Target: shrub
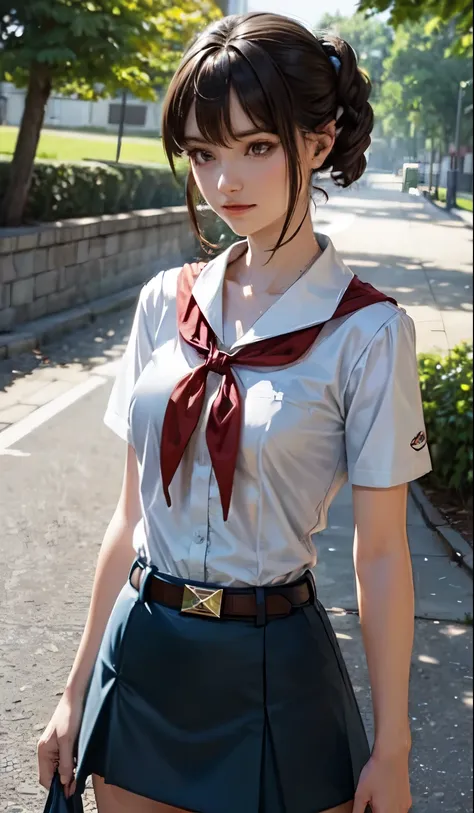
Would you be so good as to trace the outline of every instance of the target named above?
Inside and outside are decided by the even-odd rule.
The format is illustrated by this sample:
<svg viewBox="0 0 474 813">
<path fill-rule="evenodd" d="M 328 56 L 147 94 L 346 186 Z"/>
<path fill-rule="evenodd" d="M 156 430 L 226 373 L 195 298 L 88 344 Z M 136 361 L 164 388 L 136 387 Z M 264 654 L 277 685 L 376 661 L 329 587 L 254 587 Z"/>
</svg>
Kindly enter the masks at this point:
<svg viewBox="0 0 474 813">
<path fill-rule="evenodd" d="M 473 407 L 473 344 L 465 342 L 457 346 L 447 355 L 419 354 L 419 369 L 427 432 L 433 464 L 433 476 L 438 485 L 444 488 L 456 490 L 464 498 L 468 497 L 472 488 L 473 474 L 472 468 L 473 460 L 472 435 Z"/>
<path fill-rule="evenodd" d="M 185 170 L 180 170 L 179 183 L 175 181 L 169 168 L 165 166 L 115 164 L 111 162 L 71 162 L 35 161 L 32 181 L 24 216 L 24 223 L 48 222 L 60 219 L 100 215 L 185 204 Z M 10 163 L 0 161 L 0 201 L 7 184 Z"/>
<path fill-rule="evenodd" d="M 62 219 L 95 216 L 145 209 L 165 208 L 169 206 L 185 205 L 185 181 L 187 169 L 183 167 L 179 169 L 177 183 L 168 167 L 151 164 L 138 165 L 101 161 L 66 162 L 36 161 L 24 217 L 24 223 L 50 222 Z M 235 233 L 206 205 L 200 207 L 203 227 L 208 240 L 219 246 L 217 250 L 201 251 L 202 259 L 207 261 L 237 240 Z M 9 163 L 0 161 L 0 202 L 8 181 Z"/>
</svg>

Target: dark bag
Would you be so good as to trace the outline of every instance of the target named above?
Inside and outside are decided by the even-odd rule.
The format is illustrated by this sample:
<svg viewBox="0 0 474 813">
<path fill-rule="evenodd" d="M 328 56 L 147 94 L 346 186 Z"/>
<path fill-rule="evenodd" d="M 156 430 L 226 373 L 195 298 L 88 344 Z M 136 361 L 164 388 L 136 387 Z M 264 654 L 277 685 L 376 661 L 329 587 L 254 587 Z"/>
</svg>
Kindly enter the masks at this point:
<svg viewBox="0 0 474 813">
<path fill-rule="evenodd" d="M 67 799 L 65 798 L 63 787 L 60 781 L 59 773 L 56 771 L 53 777 L 45 808 L 43 813 L 83 813 L 83 806 L 81 798 L 77 793 Z"/>
</svg>

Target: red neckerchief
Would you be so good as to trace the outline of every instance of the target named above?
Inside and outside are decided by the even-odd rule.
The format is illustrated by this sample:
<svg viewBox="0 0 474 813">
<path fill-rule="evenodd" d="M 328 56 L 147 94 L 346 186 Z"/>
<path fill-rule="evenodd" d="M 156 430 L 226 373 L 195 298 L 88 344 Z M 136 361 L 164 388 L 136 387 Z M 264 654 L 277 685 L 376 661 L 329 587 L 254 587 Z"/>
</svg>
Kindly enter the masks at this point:
<svg viewBox="0 0 474 813">
<path fill-rule="evenodd" d="M 274 367 L 293 363 L 309 350 L 325 323 L 258 341 L 242 347 L 230 355 L 218 349 L 215 333 L 206 320 L 192 294 L 194 282 L 206 263 L 185 264 L 178 278 L 177 301 L 178 326 L 181 337 L 204 358 L 204 363 L 182 378 L 174 388 L 166 409 L 161 435 L 160 459 L 163 487 L 167 505 L 171 505 L 169 486 L 200 418 L 205 396 L 207 374 L 210 370 L 223 376 L 219 391 L 212 405 L 206 429 L 206 439 L 221 498 L 224 520 L 228 517 L 241 430 L 241 398 L 232 369 L 235 364 L 250 367 Z M 377 302 L 389 301 L 396 305 L 396 301 L 354 276 L 329 321 L 343 316 Z"/>
</svg>

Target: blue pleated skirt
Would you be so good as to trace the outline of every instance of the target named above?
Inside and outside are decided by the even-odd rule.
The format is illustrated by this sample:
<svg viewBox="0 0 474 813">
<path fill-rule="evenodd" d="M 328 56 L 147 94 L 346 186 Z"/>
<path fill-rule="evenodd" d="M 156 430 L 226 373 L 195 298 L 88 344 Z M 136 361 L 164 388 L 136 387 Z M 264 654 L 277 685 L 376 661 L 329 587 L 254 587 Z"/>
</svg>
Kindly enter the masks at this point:
<svg viewBox="0 0 474 813">
<path fill-rule="evenodd" d="M 127 581 L 117 599 L 106 629 L 89 685 L 77 748 L 77 787 L 82 793 L 87 776 L 95 772 L 109 783 L 151 799 L 197 813 L 318 813 L 353 799 L 360 773 L 371 753 L 352 685 L 328 616 L 315 593 L 313 602 L 288 616 L 257 626 L 254 620 L 224 620 L 191 616 L 149 601 Z M 161 576 L 177 584 L 183 580 Z"/>
</svg>

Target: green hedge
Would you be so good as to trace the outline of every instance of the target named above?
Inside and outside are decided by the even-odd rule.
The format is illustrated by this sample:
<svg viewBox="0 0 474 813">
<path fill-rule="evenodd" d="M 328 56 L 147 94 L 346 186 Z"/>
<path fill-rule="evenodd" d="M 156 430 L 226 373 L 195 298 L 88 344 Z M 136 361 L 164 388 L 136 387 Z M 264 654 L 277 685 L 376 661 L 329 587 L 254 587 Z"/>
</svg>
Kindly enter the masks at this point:
<svg viewBox="0 0 474 813">
<path fill-rule="evenodd" d="M 115 164 L 104 162 L 74 162 L 36 161 L 24 218 L 25 223 L 53 221 L 59 219 L 112 214 L 140 209 L 156 208 L 185 204 L 185 169 L 180 170 L 179 183 L 175 181 L 169 168 L 165 166 Z M 10 163 L 0 161 L 0 192 L 6 188 Z"/>
<path fill-rule="evenodd" d="M 427 432 L 433 464 L 433 472 L 432 476 L 441 487 L 454 490 L 460 493 L 463 498 L 468 498 L 471 492 L 473 477 L 473 450 L 472 443 L 473 421 L 473 344 L 464 342 L 453 349 L 448 355 L 419 354 L 419 369 Z"/>
</svg>

